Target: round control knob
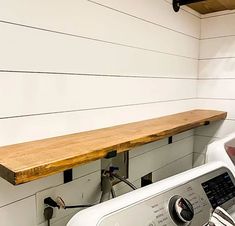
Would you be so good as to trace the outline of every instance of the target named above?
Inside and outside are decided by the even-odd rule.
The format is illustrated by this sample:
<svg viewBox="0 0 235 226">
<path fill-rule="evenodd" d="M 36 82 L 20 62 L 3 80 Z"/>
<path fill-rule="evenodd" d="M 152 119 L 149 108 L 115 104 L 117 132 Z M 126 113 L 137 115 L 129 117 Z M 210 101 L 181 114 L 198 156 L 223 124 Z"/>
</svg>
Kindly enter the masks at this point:
<svg viewBox="0 0 235 226">
<path fill-rule="evenodd" d="M 183 223 L 187 223 L 191 222 L 194 216 L 194 212 L 192 204 L 186 199 L 181 197 L 177 199 L 174 206 L 175 208 L 176 213 L 178 217 Z"/>
<path fill-rule="evenodd" d="M 169 208 L 172 219 L 177 223 L 185 225 L 189 224 L 192 220 L 194 216 L 194 210 L 192 204 L 186 199 L 182 197 L 178 196 L 174 196 L 170 201 Z"/>
</svg>

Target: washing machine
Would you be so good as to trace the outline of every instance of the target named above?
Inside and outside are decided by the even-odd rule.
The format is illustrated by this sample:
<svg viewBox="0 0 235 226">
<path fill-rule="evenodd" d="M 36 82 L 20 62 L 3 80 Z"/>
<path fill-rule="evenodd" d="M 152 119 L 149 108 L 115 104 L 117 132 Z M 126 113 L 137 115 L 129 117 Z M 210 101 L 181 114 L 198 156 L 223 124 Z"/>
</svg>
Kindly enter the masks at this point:
<svg viewBox="0 0 235 226">
<path fill-rule="evenodd" d="M 219 206 L 225 210 L 231 215 L 232 219 L 235 218 L 235 180 L 233 175 L 223 162 L 212 162 L 190 170 L 139 189 L 103 203 L 79 212 L 71 219 L 67 226 L 172 226 L 179 225 L 184 226 L 188 225 L 193 226 L 202 226 L 207 224 L 213 210 Z"/>
<path fill-rule="evenodd" d="M 208 145 L 206 152 L 206 162 L 220 161 L 224 162 L 234 175 L 235 177 L 235 133 L 233 133 L 229 135 L 222 139 L 220 139 Z"/>
</svg>

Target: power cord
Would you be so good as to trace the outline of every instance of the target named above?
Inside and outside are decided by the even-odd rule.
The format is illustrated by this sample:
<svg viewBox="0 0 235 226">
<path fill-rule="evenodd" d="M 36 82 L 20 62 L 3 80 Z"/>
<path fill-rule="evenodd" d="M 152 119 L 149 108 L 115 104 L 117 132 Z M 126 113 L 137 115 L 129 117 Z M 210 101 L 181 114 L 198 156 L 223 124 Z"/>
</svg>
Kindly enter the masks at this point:
<svg viewBox="0 0 235 226">
<path fill-rule="evenodd" d="M 104 170 L 103 175 L 103 181 L 102 179 L 103 184 L 102 189 L 103 187 L 103 191 L 102 193 L 100 202 L 106 201 L 106 198 L 110 196 L 110 192 L 113 198 L 117 197 L 111 182 L 114 178 L 118 179 L 118 180 L 123 182 L 133 189 L 134 191 L 138 188 L 135 186 L 130 182 L 116 173 L 113 172 L 119 169 L 116 167 L 109 167 L 109 170 Z M 48 197 L 44 199 L 44 204 L 45 204 L 49 206 L 44 209 L 44 214 L 45 218 L 48 222 L 48 226 L 50 226 L 50 221 L 53 215 L 53 208 L 64 209 L 82 208 L 86 208 L 94 206 L 94 204 L 71 205 L 70 206 L 66 205 L 62 198 L 58 196 L 56 201 L 51 198 L 52 197 Z"/>
<path fill-rule="evenodd" d="M 138 189 L 137 188 L 137 187 L 126 179 L 115 173 L 112 173 L 111 171 L 110 176 L 114 177 L 120 181 L 124 182 L 126 184 L 134 190 Z"/>
<path fill-rule="evenodd" d="M 114 172 L 120 169 L 117 167 L 111 166 L 108 171 L 103 172 L 107 174 L 110 176 L 110 179 L 114 178 L 118 179 L 118 180 L 123 182 L 133 189 L 134 190 L 138 189 L 137 188 L 136 186 L 126 179 L 120 176 L 119 174 L 115 173 Z"/>
<path fill-rule="evenodd" d="M 53 213 L 53 208 L 49 206 L 50 207 L 46 207 L 44 210 L 44 216 L 48 224 L 48 226 L 50 226 L 50 220 L 52 219 Z"/>
<path fill-rule="evenodd" d="M 93 206 L 92 204 L 78 205 L 73 205 L 69 206 L 65 205 L 65 203 L 61 197 L 57 197 L 57 201 L 54 200 L 50 197 L 48 197 L 44 199 L 44 204 L 45 204 L 51 207 L 55 208 L 57 207 L 58 209 L 63 208 L 61 209 L 66 209 L 81 208 L 87 208 Z"/>
</svg>

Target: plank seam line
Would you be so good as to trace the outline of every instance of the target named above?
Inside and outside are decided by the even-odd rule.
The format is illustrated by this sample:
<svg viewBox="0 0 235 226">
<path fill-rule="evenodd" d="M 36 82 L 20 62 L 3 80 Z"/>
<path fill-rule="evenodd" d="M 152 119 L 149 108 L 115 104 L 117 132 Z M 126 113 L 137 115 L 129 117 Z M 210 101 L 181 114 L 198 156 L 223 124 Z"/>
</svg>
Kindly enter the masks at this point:
<svg viewBox="0 0 235 226">
<path fill-rule="evenodd" d="M 191 57 L 186 56 L 172 53 L 169 53 L 161 51 L 151 49 L 135 46 L 130 45 L 106 40 L 102 40 L 97 38 L 87 37 L 88 36 L 77 35 L 60 31 L 51 30 L 49 29 L 32 26 L 24 24 L 20 24 L 18 23 L 1 20 L 0 19 L 0 23 L 10 24 L 11 25 L 23 27 L 46 32 L 62 35 L 88 40 L 99 42 L 103 43 L 108 44 L 134 49 L 141 50 L 149 52 L 167 55 L 175 56 L 183 58 L 198 60 L 197 58 Z"/>
<path fill-rule="evenodd" d="M 0 210 L 3 208 L 16 203 L 24 200 L 32 197 L 36 197 L 34 193 L 33 195 L 30 195 L 23 198 L 19 199 L 16 200 L 6 204 L 0 207 Z"/>
<path fill-rule="evenodd" d="M 218 36 L 213 37 L 201 38 L 200 41 L 207 40 L 219 39 L 224 38 L 235 37 L 235 35 L 233 34 L 230 35 Z"/>
<path fill-rule="evenodd" d="M 109 9 L 126 15 L 132 17 L 136 19 L 138 19 L 151 24 L 161 27 L 165 29 L 170 30 L 177 33 L 178 33 L 182 35 L 186 35 L 184 36 L 190 37 L 194 39 L 198 40 L 200 39 L 192 35 L 187 34 L 183 32 L 178 31 L 173 29 L 151 21 L 134 15 L 117 9 L 111 7 L 97 2 L 92 0 L 87 0 L 87 1 L 95 4 Z"/>
<path fill-rule="evenodd" d="M 156 148 L 153 148 L 148 150 L 143 153 L 141 153 L 132 157 L 129 158 L 132 159 L 141 155 L 144 154 L 148 153 L 154 150 L 157 150 L 158 149 L 166 146 L 169 145 L 168 143 L 166 144 L 164 144 Z M 173 144 L 179 141 L 181 141 L 188 138 L 195 136 L 193 135 L 189 135 L 175 141 L 174 142 L 174 137 L 178 134 L 172 136 L 173 138 L 173 142 L 170 144 Z M 156 142 L 162 141 L 168 138 L 165 138 L 157 141 L 153 141 Z M 189 129 L 188 131 L 190 131 Z M 133 149 L 135 149 L 134 147 Z"/>
<path fill-rule="evenodd" d="M 161 167 L 158 169 L 152 172 L 155 172 L 161 170 L 161 169 L 170 165 L 178 161 L 188 157 L 189 157 L 191 154 L 193 158 L 193 152 L 191 153 L 189 153 L 183 156 L 168 163 L 162 167 Z"/>
<path fill-rule="evenodd" d="M 44 71 L 39 71 L 21 70 L 8 70 L 0 69 L 0 73 L 12 73 L 31 74 L 36 74 L 55 75 L 74 76 L 81 76 L 100 77 L 106 77 L 125 78 L 144 78 L 149 79 L 147 78 L 156 79 L 174 79 L 193 80 L 197 80 L 197 77 L 183 77 L 165 76 L 155 76 L 145 75 L 147 76 L 141 75 L 130 75 L 112 74 L 104 74 L 86 73 L 67 72 L 62 72 Z"/>
<path fill-rule="evenodd" d="M 190 153 L 186 155 L 170 162 L 163 166 L 151 172 L 154 173 L 155 173 L 160 170 L 170 165 L 175 163 L 176 162 L 188 157 L 191 155 L 193 156 L 193 153 Z M 131 180 L 130 182 L 134 183 L 139 181 L 141 178 L 137 178 L 139 179 L 135 179 L 134 181 Z M 123 186 L 119 189 L 116 189 L 119 191 L 123 189 L 127 186 L 129 185 L 125 185 Z"/>
<path fill-rule="evenodd" d="M 31 197 L 36 197 L 36 194 L 32 194 L 16 200 L 8 203 L 4 205 L 0 206 L 0 209 L 6 207 L 10 205 L 24 200 Z M 73 181 L 75 181 L 82 178 L 90 175 L 100 171 L 100 169 L 94 171 L 92 171 L 79 177 L 73 179 Z M 64 183 L 60 183 L 54 186 L 52 186 L 48 188 L 37 191 L 36 193 L 40 193 L 40 192 L 54 188 L 60 187 L 60 186 L 64 185 Z M 59 173 L 57 174 L 62 174 L 63 172 Z M 73 169 L 76 168 L 75 166 Z"/>
<path fill-rule="evenodd" d="M 226 100 L 230 101 L 234 101 L 235 99 L 235 98 L 220 98 L 206 97 L 198 97 L 195 99 L 209 100 L 225 100 L 226 102 Z"/>
<path fill-rule="evenodd" d="M 227 57 L 214 57 L 216 58 L 211 57 L 203 58 L 199 58 L 199 61 L 214 60 L 221 59 L 235 59 L 235 56 L 229 56 Z"/>
<path fill-rule="evenodd" d="M 194 135 L 191 135 L 187 136 L 181 139 L 179 139 L 175 141 L 174 140 L 171 144 L 167 144 L 169 143 L 159 146 L 161 147 L 154 148 L 143 153 L 140 153 L 140 154 L 130 158 L 131 159 L 133 159 L 146 154 L 153 151 L 156 151 L 161 148 L 164 147 L 175 144 L 182 141 L 186 139 L 190 139 L 188 138 L 194 137 Z M 165 139 L 168 139 L 166 138 L 156 141 L 153 142 L 156 142 L 161 141 Z M 173 137 L 175 136 L 174 134 Z"/>
<path fill-rule="evenodd" d="M 229 78 L 231 77 L 218 77 L 220 78 L 215 77 L 205 78 L 201 77 L 201 79 L 199 76 L 198 80 L 202 81 L 211 80 L 234 80 L 235 78 L 231 78 L 233 77 Z"/>
<path fill-rule="evenodd" d="M 30 114 L 17 115 L 9 116 L 4 116 L 0 117 L 0 120 L 9 119 L 19 118 L 28 117 L 32 117 L 46 115 L 61 114 L 79 112 L 86 111 L 90 111 L 107 109 L 111 109 L 127 107 L 137 106 L 146 105 L 150 105 L 160 103 L 164 103 L 181 101 L 194 100 L 196 100 L 196 96 L 195 98 L 187 98 L 168 100 L 156 101 L 143 103 L 139 103 L 126 105 L 108 106 L 105 107 L 93 108 L 82 109 L 62 111 L 49 112 Z"/>
</svg>

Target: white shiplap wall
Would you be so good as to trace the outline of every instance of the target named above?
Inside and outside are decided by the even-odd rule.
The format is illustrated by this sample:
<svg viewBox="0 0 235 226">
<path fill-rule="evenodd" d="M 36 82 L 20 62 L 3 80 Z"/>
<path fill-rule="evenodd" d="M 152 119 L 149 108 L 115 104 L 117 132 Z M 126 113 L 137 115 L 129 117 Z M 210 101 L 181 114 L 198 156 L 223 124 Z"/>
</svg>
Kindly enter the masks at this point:
<svg viewBox="0 0 235 226">
<path fill-rule="evenodd" d="M 235 88 L 235 29 L 234 25 L 235 21 L 235 11 L 227 11 L 220 13 L 206 15 L 201 21 L 201 30 L 200 53 L 199 68 L 198 95 L 198 105 L 202 108 L 208 108 L 228 111 L 228 118 L 222 123 L 220 122 L 202 129 L 197 129 L 195 135 L 195 158 L 196 164 L 202 164 L 204 161 L 204 156 L 206 145 L 211 142 L 230 133 L 235 131 Z"/>
<path fill-rule="evenodd" d="M 86 0 L 56 1 L 23 0 L 19 2 L 14 0 L 4 1 L 0 0 L 0 50 L 0 132 L 0 146 L 89 130 L 151 118 L 195 108 L 198 65 L 200 26 L 200 19 L 198 14 L 186 8 L 176 14 L 172 9 L 170 1 L 160 0 L 124 0 L 104 0 L 90 1 Z M 67 202 L 95 202 L 99 196 L 100 161 L 74 168 L 74 181 L 64 185 L 62 175 L 60 174 L 15 187 L 0 178 L 0 217 L 5 226 L 44 226 L 41 210 L 43 196 L 49 194 L 59 195 L 65 198 Z M 155 181 L 192 167 L 193 147 L 193 130 L 173 137 L 173 144 L 168 145 L 166 140 L 146 145 L 130 152 L 130 180 L 140 187 L 140 178 L 151 171 Z M 64 226 L 74 212 L 63 212 L 59 211 L 52 222 L 53 226 Z M 121 184 L 115 188 L 119 194 L 127 192 L 128 188 Z M 78 189 L 81 193 L 75 199 L 73 195 Z M 14 218 L 9 214 L 16 212 Z"/>
</svg>

